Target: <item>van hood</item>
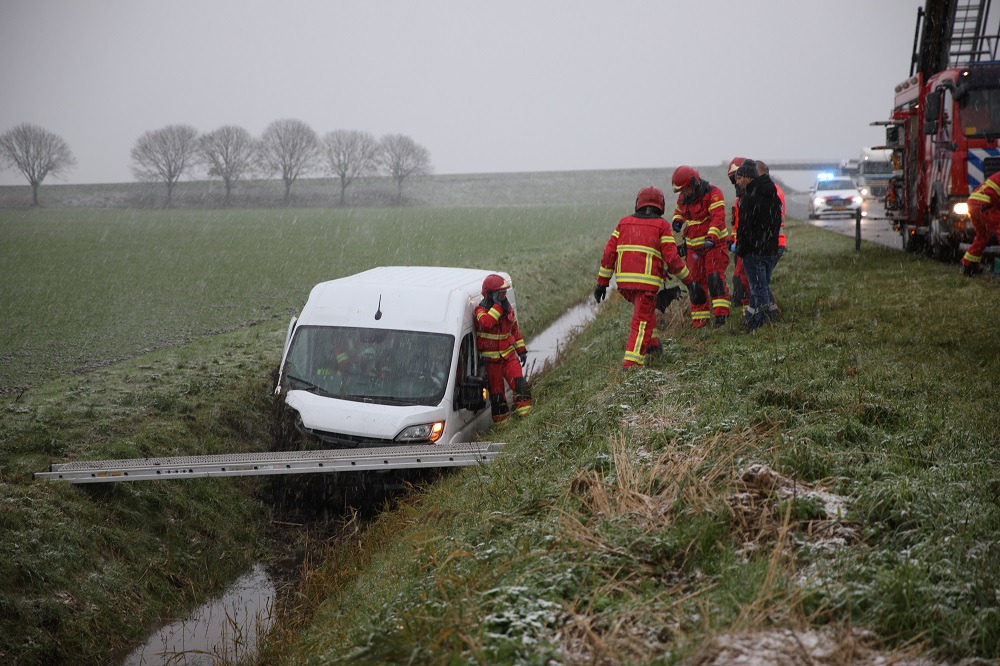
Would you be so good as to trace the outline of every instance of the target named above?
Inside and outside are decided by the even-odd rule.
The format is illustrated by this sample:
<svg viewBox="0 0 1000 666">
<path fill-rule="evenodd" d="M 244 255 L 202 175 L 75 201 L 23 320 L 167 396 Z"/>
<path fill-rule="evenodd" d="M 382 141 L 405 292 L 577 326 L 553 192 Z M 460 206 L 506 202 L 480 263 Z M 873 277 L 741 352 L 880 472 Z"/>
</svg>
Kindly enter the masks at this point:
<svg viewBox="0 0 1000 666">
<path fill-rule="evenodd" d="M 309 429 L 355 436 L 386 440 L 393 440 L 405 427 L 444 419 L 441 406 L 403 406 L 358 402 L 327 397 L 300 390 L 293 390 L 286 394 L 285 401 L 287 405 L 298 412 L 304 426 Z"/>
</svg>

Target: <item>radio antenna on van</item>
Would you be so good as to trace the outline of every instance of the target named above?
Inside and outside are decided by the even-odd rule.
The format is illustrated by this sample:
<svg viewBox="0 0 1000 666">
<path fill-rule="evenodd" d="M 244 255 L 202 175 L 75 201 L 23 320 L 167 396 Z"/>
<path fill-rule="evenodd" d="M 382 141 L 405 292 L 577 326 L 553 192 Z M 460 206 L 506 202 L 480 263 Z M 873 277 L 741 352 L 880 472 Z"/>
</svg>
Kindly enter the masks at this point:
<svg viewBox="0 0 1000 666">
<path fill-rule="evenodd" d="M 374 316 L 375 320 L 377 321 L 381 319 L 382 315 L 381 309 L 380 308 L 381 300 L 381 296 L 380 294 L 377 310 Z"/>
</svg>

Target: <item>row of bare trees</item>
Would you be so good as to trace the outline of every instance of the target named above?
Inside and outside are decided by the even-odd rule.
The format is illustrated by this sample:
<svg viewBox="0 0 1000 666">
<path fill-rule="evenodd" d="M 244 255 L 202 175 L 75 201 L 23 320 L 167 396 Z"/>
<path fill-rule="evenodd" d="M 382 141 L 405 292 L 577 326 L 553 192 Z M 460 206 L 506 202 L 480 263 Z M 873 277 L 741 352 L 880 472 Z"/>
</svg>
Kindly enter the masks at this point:
<svg viewBox="0 0 1000 666">
<path fill-rule="evenodd" d="M 167 205 L 171 203 L 175 186 L 182 177 L 194 177 L 200 173 L 224 183 L 225 203 L 229 205 L 233 187 L 238 181 L 250 178 L 279 176 L 285 185 L 284 202 L 290 203 L 292 185 L 302 176 L 326 174 L 339 179 L 341 205 L 346 204 L 346 189 L 360 177 L 382 175 L 392 178 L 397 187 L 397 199 L 401 198 L 404 181 L 411 176 L 432 173 L 429 151 L 403 134 L 389 134 L 378 140 L 370 133 L 354 130 L 335 130 L 321 137 L 306 123 L 291 118 L 272 122 L 257 139 L 241 126 L 226 125 L 203 135 L 190 125 L 177 124 L 146 132 L 137 139 L 131 150 L 132 172 L 138 180 L 166 183 Z M 25 176 L 32 188 L 34 205 L 38 206 L 38 188 L 48 175 L 62 173 L 77 164 L 66 142 L 56 134 L 35 125 L 24 123 L 0 135 L 0 167 L 14 168 Z"/>
<path fill-rule="evenodd" d="M 290 203 L 292 186 L 302 176 L 324 173 L 339 179 L 341 205 L 345 205 L 347 188 L 360 176 L 389 175 L 397 185 L 397 198 L 401 198 L 403 183 L 409 176 L 430 174 L 432 169 L 428 150 L 402 134 L 389 134 L 378 140 L 367 132 L 352 130 L 336 130 L 319 137 L 309 125 L 300 120 L 286 119 L 272 122 L 257 139 L 242 127 L 227 125 L 201 136 L 190 125 L 172 125 L 145 133 L 136 142 L 131 151 L 133 173 L 140 180 L 163 181 L 167 187 L 167 205 L 171 200 L 174 186 L 183 175 L 190 175 L 202 167 L 208 177 L 221 179 L 225 188 L 225 201 L 229 204 L 232 188 L 239 180 L 254 176 L 280 176 L 285 188 L 284 201 Z"/>
</svg>

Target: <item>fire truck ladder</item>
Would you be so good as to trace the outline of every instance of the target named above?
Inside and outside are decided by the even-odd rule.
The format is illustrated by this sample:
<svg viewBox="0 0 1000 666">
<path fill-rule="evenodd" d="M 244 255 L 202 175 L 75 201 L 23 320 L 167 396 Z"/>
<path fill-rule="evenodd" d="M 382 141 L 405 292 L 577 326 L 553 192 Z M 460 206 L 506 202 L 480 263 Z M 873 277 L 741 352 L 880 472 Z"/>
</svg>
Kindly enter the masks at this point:
<svg viewBox="0 0 1000 666">
<path fill-rule="evenodd" d="M 925 79 L 950 67 L 958 67 L 972 63 L 996 59 L 1000 31 L 995 17 L 990 17 L 991 0 L 927 0 L 924 7 L 919 8 L 911 62 L 910 76 L 919 71 Z"/>
<path fill-rule="evenodd" d="M 996 36 L 985 35 L 989 18 L 990 0 L 980 0 L 956 5 L 949 49 L 949 66 L 954 67 L 969 63 L 994 59 L 997 47 Z"/>
<path fill-rule="evenodd" d="M 275 475 L 468 466 L 481 464 L 497 458 L 504 444 L 500 442 L 466 442 L 444 445 L 415 445 L 390 447 L 284 452 L 266 452 L 199 456 L 83 461 L 51 465 L 49 472 L 34 473 L 36 479 L 70 482 L 74 484 L 215 477 Z"/>
</svg>

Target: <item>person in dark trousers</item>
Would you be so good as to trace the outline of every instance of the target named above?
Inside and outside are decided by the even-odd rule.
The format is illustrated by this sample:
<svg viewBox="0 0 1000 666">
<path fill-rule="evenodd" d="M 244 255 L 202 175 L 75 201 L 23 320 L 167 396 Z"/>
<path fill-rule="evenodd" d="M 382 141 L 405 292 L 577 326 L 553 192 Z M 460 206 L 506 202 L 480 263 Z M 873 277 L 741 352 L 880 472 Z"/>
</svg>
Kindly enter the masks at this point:
<svg viewBox="0 0 1000 666">
<path fill-rule="evenodd" d="M 771 274 L 779 256 L 778 236 L 780 232 L 782 205 L 774 183 L 768 174 L 759 175 L 756 161 L 746 158 L 735 173 L 736 184 L 743 190 L 739 206 L 739 232 L 737 238 L 736 254 L 742 261 L 748 279 L 750 295 L 749 307 L 745 311 L 741 325 L 750 333 L 766 322 L 778 320 L 780 314 L 770 289 Z"/>
</svg>

